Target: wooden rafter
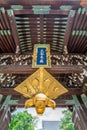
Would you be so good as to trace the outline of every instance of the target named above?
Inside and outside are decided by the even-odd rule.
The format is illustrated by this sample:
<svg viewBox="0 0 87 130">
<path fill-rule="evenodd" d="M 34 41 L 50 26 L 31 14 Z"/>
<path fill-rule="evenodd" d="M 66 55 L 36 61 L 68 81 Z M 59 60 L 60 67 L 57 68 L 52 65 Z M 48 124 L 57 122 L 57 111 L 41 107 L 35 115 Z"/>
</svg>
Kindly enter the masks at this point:
<svg viewBox="0 0 87 130">
<path fill-rule="evenodd" d="M 16 46 L 16 49 L 18 45 L 20 49 L 20 42 L 19 41 L 17 28 L 14 14 L 13 10 L 9 10 L 8 13 L 8 15 L 10 23 L 12 34 L 13 35 Z M 15 51 L 16 53 L 16 50 Z"/>
<path fill-rule="evenodd" d="M 69 12 L 69 10 L 62 10 L 58 8 L 51 8 L 51 11 L 50 9 L 49 14 L 37 14 L 39 15 L 34 14 L 33 10 L 28 8 L 26 9 L 24 8 L 20 10 L 16 10 L 10 9 L 9 13 L 7 15 L 8 10 L 3 8 L 3 9 L 5 13 L 1 12 L 0 13 L 0 19 L 1 17 L 0 26 L 0 44 L 1 42 L 0 47 L 1 52 L 15 52 L 17 47 L 23 53 L 25 53 L 31 51 L 32 53 L 34 44 L 39 43 L 46 43 L 50 44 L 51 48 L 51 52 L 62 53 L 64 49 L 62 48 L 67 45 L 68 51 L 69 53 L 74 52 L 78 53 L 79 52 L 84 53 L 86 52 L 87 44 L 86 31 L 87 25 L 86 21 L 87 17 L 86 9 L 85 8 L 77 10 L 75 10 L 75 16 L 71 14 L 73 13 L 72 8 Z M 10 36 L 8 33 L 9 30 Z M 1 7 L 0 10 L 2 9 Z M 8 18 L 9 16 L 9 20 Z M 3 36 L 2 34 L 3 32 Z"/>
<path fill-rule="evenodd" d="M 69 52 L 73 53 L 74 51 L 74 53 L 77 52 L 81 53 L 85 52 L 85 48 L 87 48 L 87 37 L 86 33 L 87 23 L 86 21 L 87 17 L 87 13 L 85 8 L 81 9 L 79 9 L 76 13 L 74 20 L 73 26 L 71 31 L 71 35 L 69 39 L 68 46 Z"/>
<path fill-rule="evenodd" d="M 9 22 L 7 13 L 5 9 L 4 8 L 0 8 L 0 38 L 1 44 L 1 48 L 4 52 L 5 49 L 8 53 L 11 49 L 12 52 L 14 52 L 15 45 L 13 39 L 11 32 L 11 30 Z"/>
<path fill-rule="evenodd" d="M 69 40 L 72 27 L 75 14 L 75 11 L 73 10 L 71 10 L 68 17 L 66 28 L 65 36 L 64 37 L 63 46 L 67 46 Z"/>
<path fill-rule="evenodd" d="M 43 43 L 43 38 L 44 26 L 44 22 L 43 15 L 40 15 L 40 43 Z"/>
</svg>

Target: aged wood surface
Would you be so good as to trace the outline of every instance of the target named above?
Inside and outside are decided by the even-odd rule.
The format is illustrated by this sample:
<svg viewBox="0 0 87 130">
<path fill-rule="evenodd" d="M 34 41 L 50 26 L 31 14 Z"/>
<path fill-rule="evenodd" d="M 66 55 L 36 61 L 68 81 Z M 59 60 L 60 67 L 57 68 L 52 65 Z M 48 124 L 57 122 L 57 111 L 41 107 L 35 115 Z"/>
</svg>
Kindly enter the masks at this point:
<svg viewBox="0 0 87 130">
<path fill-rule="evenodd" d="M 33 1 L 31 0 L 22 0 L 16 1 L 18 0 L 13 1 L 9 0 L 8 1 L 2 0 L 0 0 L 0 4 L 6 6 L 6 5 L 9 6 L 12 4 L 14 5 L 18 4 L 19 5 L 29 5 L 27 6 L 31 5 L 29 6 L 34 5 L 40 5 L 38 4 L 43 5 L 50 5 L 48 4 L 55 6 L 65 5 L 67 2 L 67 5 L 73 5 L 75 8 L 75 6 L 78 7 L 80 6 L 80 0 L 54 0 L 56 1 L 51 0 L 47 0 L 41 1 L 43 0 L 36 0 L 38 1 L 34 0 Z"/>
<path fill-rule="evenodd" d="M 10 73 L 15 74 L 31 74 L 37 70 L 35 69 L 34 69 L 27 65 L 0 65 L 0 73 L 7 73 L 12 74 Z M 61 65 L 63 66 L 54 66 L 51 68 L 46 70 L 50 73 L 52 74 L 56 74 L 67 73 L 65 74 L 70 73 L 82 73 L 83 71 L 83 70 L 82 66 L 77 66 L 75 65 L 71 66 L 73 65 L 69 66 L 70 65 L 65 66 Z"/>
<path fill-rule="evenodd" d="M 6 95 L 6 96 L 11 94 L 14 95 L 19 95 L 21 94 L 17 92 L 12 88 L 0 88 L 0 92 L 2 95 Z M 69 91 L 65 94 L 63 95 L 74 95 L 72 94 L 78 95 L 83 93 L 82 90 L 83 89 L 73 88 L 68 88 Z M 5 90 L 5 91 L 4 92 L 4 90 Z"/>
<path fill-rule="evenodd" d="M 83 98 L 83 104 L 81 100 L 78 100 L 80 99 L 76 96 L 73 97 L 73 98 L 75 102 L 75 104 L 72 117 L 72 121 L 74 122 L 76 130 L 85 130 L 87 127 L 87 115 L 86 117 L 87 113 L 87 108 L 85 103 L 84 102 L 86 99 L 87 97 L 84 93 L 83 95 L 82 93 L 81 98 Z"/>
</svg>

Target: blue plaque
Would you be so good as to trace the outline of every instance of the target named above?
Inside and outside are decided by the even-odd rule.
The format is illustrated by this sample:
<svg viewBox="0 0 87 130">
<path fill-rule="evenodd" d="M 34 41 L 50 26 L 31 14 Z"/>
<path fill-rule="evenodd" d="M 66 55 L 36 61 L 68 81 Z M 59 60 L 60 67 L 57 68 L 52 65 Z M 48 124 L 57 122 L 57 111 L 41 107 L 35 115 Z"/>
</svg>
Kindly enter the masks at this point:
<svg viewBox="0 0 87 130">
<path fill-rule="evenodd" d="M 32 62 L 32 68 L 40 68 L 38 67 L 50 68 L 51 66 L 50 52 L 50 45 L 48 44 L 35 44 L 34 47 L 33 57 Z"/>
<path fill-rule="evenodd" d="M 47 64 L 46 53 L 46 48 L 38 48 L 37 51 L 37 65 L 46 65 Z"/>
</svg>

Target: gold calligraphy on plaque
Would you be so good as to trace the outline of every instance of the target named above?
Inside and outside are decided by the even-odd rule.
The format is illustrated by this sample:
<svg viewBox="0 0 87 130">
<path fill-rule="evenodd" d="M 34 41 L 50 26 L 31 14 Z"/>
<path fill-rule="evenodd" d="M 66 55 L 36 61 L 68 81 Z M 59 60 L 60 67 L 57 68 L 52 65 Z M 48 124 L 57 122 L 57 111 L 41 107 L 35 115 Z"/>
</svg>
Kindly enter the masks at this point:
<svg viewBox="0 0 87 130">
<path fill-rule="evenodd" d="M 48 44 L 35 44 L 34 47 L 33 57 L 32 62 L 32 68 L 38 68 L 42 67 L 47 68 L 51 68 L 51 60 L 50 56 L 51 58 L 50 53 L 50 45 Z"/>
</svg>

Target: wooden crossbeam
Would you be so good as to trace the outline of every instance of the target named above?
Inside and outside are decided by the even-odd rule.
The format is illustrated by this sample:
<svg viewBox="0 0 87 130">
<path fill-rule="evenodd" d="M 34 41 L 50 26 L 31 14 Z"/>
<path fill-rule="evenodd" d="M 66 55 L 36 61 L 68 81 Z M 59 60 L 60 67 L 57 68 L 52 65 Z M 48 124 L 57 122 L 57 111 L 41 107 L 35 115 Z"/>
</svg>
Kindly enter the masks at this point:
<svg viewBox="0 0 87 130">
<path fill-rule="evenodd" d="M 12 88 L 0 88 L 0 92 L 1 94 L 6 96 L 11 94 L 12 95 L 19 95 L 21 94 L 17 92 Z M 75 95 L 73 94 L 78 95 L 82 94 L 82 89 L 74 88 L 68 88 L 69 91 L 65 94 L 63 95 Z"/>
<path fill-rule="evenodd" d="M 14 14 L 17 15 L 21 14 L 19 15 L 23 14 L 21 15 L 25 14 L 23 15 L 27 14 L 29 15 L 30 14 L 34 14 L 34 12 L 30 9 L 26 9 L 22 10 L 14 10 Z M 59 14 L 64 15 L 68 15 L 69 13 L 69 11 L 58 10 L 54 10 L 52 9 L 49 13 L 49 14 L 53 15 L 57 14 L 55 15 L 61 15 Z"/>
<path fill-rule="evenodd" d="M 65 99 L 58 99 L 54 102 L 56 102 L 56 107 L 60 107 L 73 106 L 75 104 L 71 103 L 73 104 L 68 104 Z M 18 102 L 18 103 L 11 104 L 10 102 L 10 107 L 11 105 L 15 107 L 15 106 L 20 107 L 24 107 L 26 99 L 20 99 Z"/>
<path fill-rule="evenodd" d="M 40 0 L 36 0 L 38 1 L 34 0 L 33 1 L 31 0 L 17 0 L 13 1 L 9 0 L 8 1 L 4 0 L 0 0 L 0 5 L 8 6 L 13 5 L 22 5 L 26 6 L 39 5 L 49 5 L 58 7 L 58 6 L 67 4 L 68 5 L 74 5 L 72 6 L 76 7 L 80 6 L 80 0 L 54 0 L 56 1 L 50 0 L 42 0 L 44 1 Z"/>
<path fill-rule="evenodd" d="M 57 107 L 61 107 L 72 106 L 75 104 L 71 103 L 73 104 L 69 104 L 67 101 L 66 103 L 66 99 L 58 99 L 54 101 L 56 102 L 56 105 Z M 10 102 L 9 106 L 13 106 L 16 107 L 14 106 L 20 107 L 24 107 L 26 99 L 18 99 L 18 102 L 13 104 L 11 103 Z M 1 107 L 1 103 L 0 105 Z"/>
<path fill-rule="evenodd" d="M 32 66 L 24 65 L 0 65 L 0 73 L 4 73 L 8 74 L 6 73 L 13 74 L 31 74 L 37 70 L 38 69 L 34 69 L 30 67 Z M 47 69 L 48 72 L 52 74 L 61 74 L 76 73 L 82 73 L 83 71 L 83 70 L 82 66 L 70 65 L 63 65 L 59 66 L 61 65 L 57 66 L 54 65 L 52 68 Z"/>
<path fill-rule="evenodd" d="M 71 103 L 70 96 L 74 94 L 77 95 L 81 95 L 82 94 L 82 90 L 77 88 L 68 88 L 69 91 L 67 91 L 69 92 L 65 94 L 60 97 L 55 100 L 56 104 L 56 105 L 60 107 L 60 106 L 64 107 L 67 106 L 71 106 L 75 104 L 72 102 Z M 13 104 L 10 102 L 9 104 L 13 106 L 24 107 L 24 106 L 26 99 L 27 98 L 22 97 L 21 94 L 13 90 L 13 88 L 0 88 L 0 93 L 4 95 L 2 96 L 5 96 L 6 98 L 6 96 L 11 94 L 13 98 L 14 96 L 17 101 L 18 99 L 18 102 L 14 102 L 14 104 Z M 61 98 L 62 97 L 64 97 L 62 96 L 67 97 L 67 100 L 69 101 L 70 99 L 70 104 L 69 102 L 67 102 L 66 103 L 66 98 Z"/>
</svg>

